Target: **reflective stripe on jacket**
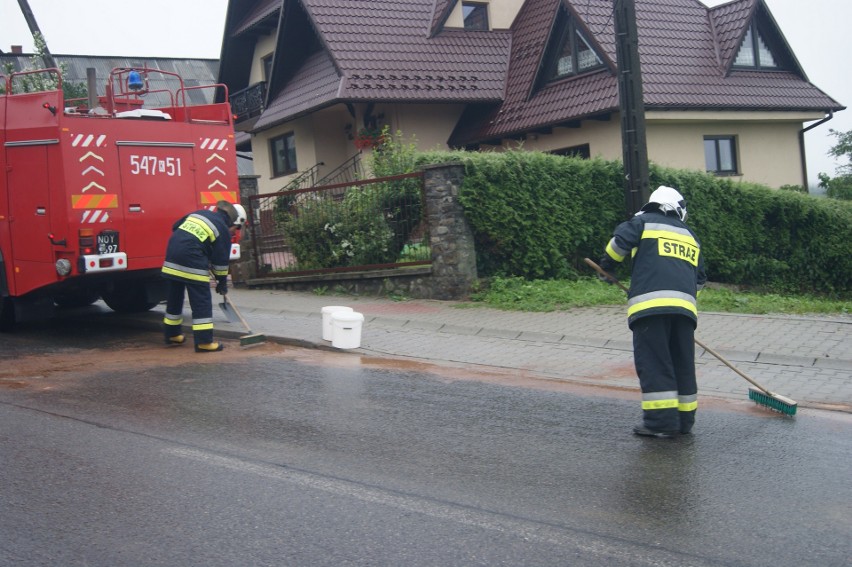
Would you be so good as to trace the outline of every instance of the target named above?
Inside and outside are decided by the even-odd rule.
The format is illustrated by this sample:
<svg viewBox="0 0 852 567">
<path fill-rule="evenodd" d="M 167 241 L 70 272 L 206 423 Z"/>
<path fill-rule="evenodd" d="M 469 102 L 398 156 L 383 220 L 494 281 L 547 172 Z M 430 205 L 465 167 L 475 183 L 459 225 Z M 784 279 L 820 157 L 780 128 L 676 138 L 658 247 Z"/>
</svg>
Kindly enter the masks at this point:
<svg viewBox="0 0 852 567">
<path fill-rule="evenodd" d="M 224 212 L 213 212 L 203 209 L 182 217 L 173 226 L 173 232 L 168 243 L 165 261 L 162 268 L 162 274 L 167 278 L 183 280 L 192 283 L 209 283 L 210 272 L 219 279 L 226 278 L 229 269 L 230 245 L 229 220 Z"/>
<path fill-rule="evenodd" d="M 630 289 L 628 295 L 628 324 L 632 327 L 634 320 L 648 315 L 663 314 L 680 314 L 689 317 L 697 324 L 697 296 L 706 281 L 700 244 L 692 230 L 675 215 L 666 215 L 656 211 L 650 211 L 636 216 L 618 226 L 606 248 L 607 256 L 620 263 L 630 254 L 633 260 Z"/>
</svg>

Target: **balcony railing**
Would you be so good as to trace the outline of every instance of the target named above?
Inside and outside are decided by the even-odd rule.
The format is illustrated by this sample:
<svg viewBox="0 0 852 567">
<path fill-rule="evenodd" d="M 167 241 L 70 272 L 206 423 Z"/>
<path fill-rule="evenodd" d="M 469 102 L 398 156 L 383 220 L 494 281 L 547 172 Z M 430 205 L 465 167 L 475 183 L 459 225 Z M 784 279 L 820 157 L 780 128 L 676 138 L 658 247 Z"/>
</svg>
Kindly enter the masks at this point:
<svg viewBox="0 0 852 567">
<path fill-rule="evenodd" d="M 264 108 L 265 88 L 266 82 L 258 82 L 248 87 L 233 94 L 229 98 L 232 111 L 236 116 L 237 123 L 260 115 Z"/>
</svg>

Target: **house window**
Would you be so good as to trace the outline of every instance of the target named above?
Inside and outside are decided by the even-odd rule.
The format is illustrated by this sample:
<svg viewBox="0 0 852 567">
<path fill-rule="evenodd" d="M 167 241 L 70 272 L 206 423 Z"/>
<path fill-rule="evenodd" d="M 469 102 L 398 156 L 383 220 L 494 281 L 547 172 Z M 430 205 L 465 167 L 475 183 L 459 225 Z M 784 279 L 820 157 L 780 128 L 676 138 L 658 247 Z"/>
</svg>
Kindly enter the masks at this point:
<svg viewBox="0 0 852 567">
<path fill-rule="evenodd" d="M 588 144 L 579 145 L 550 151 L 551 154 L 569 157 L 574 157 L 584 159 L 590 159 L 591 155 L 590 152 L 590 145 Z"/>
<path fill-rule="evenodd" d="M 778 66 L 772 52 L 758 30 L 756 24 L 752 23 L 746 33 L 745 37 L 734 62 L 734 66 L 741 67 L 763 68 L 770 69 L 777 69 Z"/>
<path fill-rule="evenodd" d="M 262 71 L 263 75 L 262 80 L 268 82 L 271 76 L 272 66 L 273 54 L 270 54 L 262 58 Z"/>
<path fill-rule="evenodd" d="M 470 2 L 462 2 L 463 19 L 464 23 L 464 29 L 469 30 L 489 30 L 489 26 L 487 10 L 487 5 L 485 4 Z"/>
<path fill-rule="evenodd" d="M 604 64 L 602 60 L 565 10 L 560 10 L 555 25 L 546 57 L 544 82 L 552 81 L 598 69 Z"/>
<path fill-rule="evenodd" d="M 270 140 L 270 147 L 272 162 L 272 167 L 273 177 L 281 176 L 297 172 L 295 138 L 294 133 L 291 132 Z"/>
<path fill-rule="evenodd" d="M 707 171 L 719 175 L 732 175 L 738 173 L 736 153 L 736 138 L 733 136 L 704 136 L 704 148 L 706 168 Z"/>
</svg>

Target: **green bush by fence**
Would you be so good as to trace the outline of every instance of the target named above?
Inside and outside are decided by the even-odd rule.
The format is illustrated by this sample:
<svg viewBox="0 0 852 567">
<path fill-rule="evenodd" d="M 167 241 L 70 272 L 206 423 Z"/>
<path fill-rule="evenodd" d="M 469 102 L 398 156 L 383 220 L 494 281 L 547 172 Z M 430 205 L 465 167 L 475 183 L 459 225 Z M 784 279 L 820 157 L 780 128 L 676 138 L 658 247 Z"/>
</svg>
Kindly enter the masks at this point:
<svg viewBox="0 0 852 567">
<path fill-rule="evenodd" d="M 296 270 L 324 269 L 411 261 L 412 251 L 403 252 L 413 232 L 420 224 L 422 215 L 421 180 L 417 177 L 351 187 L 341 198 L 336 198 L 330 193 L 313 194 L 309 197 L 295 198 L 284 196 L 278 198 L 278 221 L 298 262 Z"/>
<path fill-rule="evenodd" d="M 465 167 L 465 177 L 459 197 L 476 237 L 478 270 L 481 276 L 520 276 L 528 279 L 571 278 L 589 271 L 580 263 L 583 257 L 599 258 L 615 226 L 626 218 L 621 162 L 598 159 L 584 160 L 550 155 L 537 152 L 515 151 L 502 153 L 430 152 L 418 155 L 418 164 L 460 161 Z M 852 292 L 852 205 L 840 201 L 816 198 L 791 191 L 778 191 L 754 184 L 736 182 L 704 173 L 651 166 L 651 188 L 666 184 L 677 188 L 688 200 L 689 222 L 700 238 L 710 281 L 755 286 L 775 291 L 803 291 L 834 295 Z"/>
</svg>

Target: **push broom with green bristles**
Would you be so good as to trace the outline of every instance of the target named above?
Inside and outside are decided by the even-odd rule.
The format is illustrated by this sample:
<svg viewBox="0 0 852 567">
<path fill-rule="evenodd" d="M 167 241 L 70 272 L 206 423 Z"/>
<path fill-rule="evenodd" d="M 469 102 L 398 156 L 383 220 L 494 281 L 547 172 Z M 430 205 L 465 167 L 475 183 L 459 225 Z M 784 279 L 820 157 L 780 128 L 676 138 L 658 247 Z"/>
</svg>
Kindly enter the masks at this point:
<svg viewBox="0 0 852 567">
<path fill-rule="evenodd" d="M 240 337 L 240 346 L 250 346 L 260 344 L 266 342 L 266 336 L 259 333 L 254 333 L 234 303 L 230 301 L 226 293 L 222 301 L 219 305 L 222 310 L 230 322 L 240 321 L 246 330 L 248 334 L 244 335 Z"/>
<path fill-rule="evenodd" d="M 789 416 L 795 416 L 797 409 L 797 402 L 787 397 L 771 392 L 735 366 L 714 350 L 704 344 L 699 339 L 694 338 L 695 343 L 720 361 L 755 387 L 749 389 L 749 398 L 757 404 Z M 612 281 L 627 293 L 629 290 L 611 274 L 605 271 L 596 263 L 588 258 L 584 258 L 585 263 L 602 276 Z"/>
</svg>

